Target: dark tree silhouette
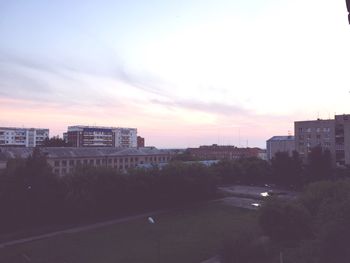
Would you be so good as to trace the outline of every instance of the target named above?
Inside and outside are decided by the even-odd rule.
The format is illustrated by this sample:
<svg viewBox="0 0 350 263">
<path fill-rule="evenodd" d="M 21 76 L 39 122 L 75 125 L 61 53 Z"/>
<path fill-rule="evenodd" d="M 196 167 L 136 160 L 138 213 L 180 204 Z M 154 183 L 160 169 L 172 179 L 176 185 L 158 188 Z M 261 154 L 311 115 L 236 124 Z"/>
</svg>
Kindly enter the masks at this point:
<svg viewBox="0 0 350 263">
<path fill-rule="evenodd" d="M 62 139 L 57 136 L 55 138 L 55 136 L 51 138 L 46 138 L 43 143 L 43 146 L 46 147 L 71 147 L 72 145 L 73 144 L 69 143 L 66 142 Z"/>
<path fill-rule="evenodd" d="M 302 167 L 302 163 L 297 152 L 294 151 L 291 158 L 287 152 L 278 152 L 274 157 L 271 162 L 272 176 L 275 182 L 286 187 L 292 187 L 290 188 L 300 187 L 302 178 L 301 177 Z"/>
<path fill-rule="evenodd" d="M 306 176 L 306 180 L 309 182 L 313 182 L 315 181 L 331 179 L 332 177 L 332 160 L 330 151 L 328 149 L 324 150 L 322 147 L 318 146 L 313 148 L 312 148 L 310 153 L 308 155 L 307 160 L 306 171 L 305 169 Z"/>
</svg>

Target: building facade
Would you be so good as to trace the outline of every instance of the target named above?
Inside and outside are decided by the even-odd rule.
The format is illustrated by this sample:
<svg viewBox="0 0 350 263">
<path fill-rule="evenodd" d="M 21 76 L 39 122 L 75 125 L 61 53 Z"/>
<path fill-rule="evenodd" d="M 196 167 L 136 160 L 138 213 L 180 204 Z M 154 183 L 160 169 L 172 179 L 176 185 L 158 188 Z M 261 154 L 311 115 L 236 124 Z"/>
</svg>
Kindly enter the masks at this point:
<svg viewBox="0 0 350 263">
<path fill-rule="evenodd" d="M 350 165 L 350 114 L 345 114 L 343 115 L 335 115 L 335 119 L 323 120 L 319 119 L 311 121 L 299 121 L 295 122 L 295 146 L 301 157 L 305 158 L 313 147 L 319 146 L 330 151 L 334 163 L 339 166 Z"/>
<path fill-rule="evenodd" d="M 52 167 L 52 171 L 57 175 L 62 176 L 73 172 L 75 168 L 83 166 L 102 167 L 109 167 L 124 172 L 131 168 L 142 167 L 146 165 L 152 166 L 157 165 L 163 165 L 170 161 L 175 153 L 165 150 L 160 150 L 153 148 L 145 148 L 141 149 L 131 148 L 125 149 L 109 147 L 95 148 L 60 147 L 43 147 L 39 150 L 46 156 L 48 164 Z M 4 148 L 0 148 L 0 168 L 5 169 L 8 160 L 18 158 L 26 158 L 32 154 L 34 148 Z"/>
<path fill-rule="evenodd" d="M 346 114 L 342 115 L 336 115 L 335 118 L 335 159 L 337 164 L 340 165 L 350 165 L 350 114 L 344 115 Z"/>
<path fill-rule="evenodd" d="M 290 135 L 286 136 L 274 136 L 268 140 L 267 140 L 266 144 L 267 154 L 267 159 L 270 160 L 274 157 L 277 152 L 287 152 L 289 156 L 292 156 L 293 151 L 295 151 L 295 137 Z"/>
<path fill-rule="evenodd" d="M 140 148 L 145 147 L 145 139 L 143 137 L 139 136 L 137 136 L 137 147 Z"/>
<path fill-rule="evenodd" d="M 187 151 L 192 157 L 197 158 L 203 160 L 234 160 L 242 158 L 247 158 L 254 157 L 259 158 L 263 155 L 264 151 L 259 148 L 239 148 L 234 146 L 226 145 L 217 145 L 216 144 L 209 146 L 201 146 L 198 148 L 188 148 Z"/>
<path fill-rule="evenodd" d="M 75 147 L 106 147 L 137 148 L 137 129 L 133 128 L 102 127 L 94 126 L 69 126 L 67 132 L 64 136 L 66 139 L 66 141 Z"/>
<path fill-rule="evenodd" d="M 0 146 L 24 147 L 34 147 L 43 145 L 45 139 L 49 138 L 49 129 L 26 128 L 6 127 L 0 127 Z"/>
<path fill-rule="evenodd" d="M 115 147 L 130 148 L 136 148 L 137 146 L 137 129 L 135 128 L 114 128 L 113 131 L 115 138 Z"/>
<path fill-rule="evenodd" d="M 297 121 L 294 123 L 295 135 L 295 147 L 301 158 L 305 159 L 312 148 L 320 146 L 324 149 L 328 149 L 331 153 L 333 158 L 335 154 L 335 120 L 333 119 L 324 120 L 320 119 L 315 120 L 307 121 Z"/>
</svg>

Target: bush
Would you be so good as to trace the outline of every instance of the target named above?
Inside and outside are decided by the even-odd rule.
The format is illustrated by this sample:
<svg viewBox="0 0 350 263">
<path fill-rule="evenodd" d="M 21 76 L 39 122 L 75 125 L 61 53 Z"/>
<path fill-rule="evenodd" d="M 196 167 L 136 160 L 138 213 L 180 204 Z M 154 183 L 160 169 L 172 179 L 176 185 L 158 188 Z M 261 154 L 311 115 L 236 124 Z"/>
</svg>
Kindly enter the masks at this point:
<svg viewBox="0 0 350 263">
<path fill-rule="evenodd" d="M 303 239 L 310 238 L 312 235 L 311 221 L 311 217 L 308 211 L 301 205 L 295 202 L 288 202 L 280 200 L 271 199 L 270 201 L 266 202 L 267 203 L 261 207 L 259 218 L 260 225 L 262 228 L 263 232 L 267 235 L 276 243 L 288 246 L 291 245 L 293 246 Z"/>
</svg>

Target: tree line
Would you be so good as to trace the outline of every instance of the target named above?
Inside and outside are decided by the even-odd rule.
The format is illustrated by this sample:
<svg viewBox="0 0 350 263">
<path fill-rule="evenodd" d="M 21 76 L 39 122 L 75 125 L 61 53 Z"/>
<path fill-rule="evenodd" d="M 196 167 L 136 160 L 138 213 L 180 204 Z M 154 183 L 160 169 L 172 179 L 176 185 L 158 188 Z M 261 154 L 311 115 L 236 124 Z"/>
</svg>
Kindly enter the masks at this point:
<svg viewBox="0 0 350 263">
<path fill-rule="evenodd" d="M 220 176 L 222 184 L 234 184 L 238 183 L 245 184 L 275 184 L 282 187 L 291 189 L 300 190 L 306 185 L 310 183 L 325 180 L 335 180 L 345 178 L 350 178 L 350 171 L 349 167 L 338 168 L 334 166 L 329 150 L 325 150 L 320 147 L 316 147 L 311 149 L 304 161 L 302 160 L 297 152 L 293 152 L 292 157 L 286 152 L 277 152 L 270 162 L 267 162 L 257 158 L 251 158 L 241 159 L 234 161 L 222 161 L 216 165 L 219 172 L 218 175 Z"/>
<path fill-rule="evenodd" d="M 218 184 L 261 184 L 272 183 L 287 187 L 299 188 L 308 183 L 324 179 L 343 178 L 348 176 L 348 170 L 337 171 L 333 169 L 329 154 L 321 149 L 313 149 L 309 155 L 308 163 L 303 163 L 295 152 L 292 157 L 284 153 L 278 153 L 271 163 L 257 158 L 249 158 L 232 161 L 222 161 L 209 167 L 198 163 L 187 163 L 180 161 L 173 161 L 161 169 L 132 169 L 125 174 L 111 168 L 93 167 L 85 166 L 77 167 L 73 173 L 62 177 L 55 176 L 40 149 L 35 149 L 32 155 L 26 159 L 18 159 L 10 160 L 6 170 L 0 175 L 0 233 L 17 229 L 46 225 L 78 224 L 90 221 L 155 209 L 176 207 L 185 205 L 189 203 L 208 199 L 216 197 L 216 188 Z"/>
<path fill-rule="evenodd" d="M 326 263 L 330 262 L 345 263 L 350 262 L 350 252 L 348 248 L 350 241 L 350 179 L 343 179 L 336 181 L 322 181 L 309 184 L 298 199 L 289 202 L 272 198 L 259 210 L 258 221 L 259 229 L 254 231 L 246 230 L 242 231 L 238 236 L 233 239 L 225 241 L 221 251 L 222 263 L 278 263 L 282 262 L 287 263 Z"/>
<path fill-rule="evenodd" d="M 217 179 L 208 168 L 200 164 L 187 165 L 179 162 L 172 163 L 162 169 L 155 168 L 146 170 L 140 169 L 131 170 L 126 174 L 111 168 L 92 167 L 84 166 L 79 167 L 71 174 L 61 177 L 55 176 L 40 149 L 35 149 L 32 155 L 26 159 L 18 159 L 10 160 L 6 169 L 0 177 L 0 233 L 10 232 L 16 230 L 48 225 L 77 224 L 156 209 L 170 208 L 185 205 L 189 203 L 205 200 L 215 197 L 216 191 Z"/>
</svg>

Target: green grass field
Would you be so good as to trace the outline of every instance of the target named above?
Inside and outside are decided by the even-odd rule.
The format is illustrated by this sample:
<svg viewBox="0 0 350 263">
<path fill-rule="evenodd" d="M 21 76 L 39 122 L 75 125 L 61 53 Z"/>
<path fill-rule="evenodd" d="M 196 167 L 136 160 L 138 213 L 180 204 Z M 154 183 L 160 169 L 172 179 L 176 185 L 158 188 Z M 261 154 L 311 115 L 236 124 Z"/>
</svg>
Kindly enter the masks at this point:
<svg viewBox="0 0 350 263">
<path fill-rule="evenodd" d="M 217 254 L 224 237 L 234 235 L 239 229 L 256 227 L 256 212 L 239 209 L 219 203 L 211 203 L 193 208 L 154 216 L 156 224 L 152 225 L 148 223 L 146 218 L 131 221 L 73 234 L 64 234 L 56 237 L 23 244 L 0 249 L 0 263 L 9 263 L 34 262 L 41 263 L 116 263 L 157 263 L 159 258 L 161 263 L 198 263 Z"/>
</svg>

